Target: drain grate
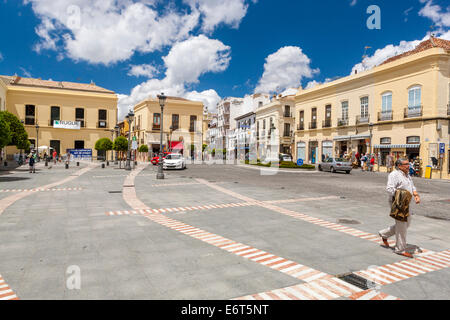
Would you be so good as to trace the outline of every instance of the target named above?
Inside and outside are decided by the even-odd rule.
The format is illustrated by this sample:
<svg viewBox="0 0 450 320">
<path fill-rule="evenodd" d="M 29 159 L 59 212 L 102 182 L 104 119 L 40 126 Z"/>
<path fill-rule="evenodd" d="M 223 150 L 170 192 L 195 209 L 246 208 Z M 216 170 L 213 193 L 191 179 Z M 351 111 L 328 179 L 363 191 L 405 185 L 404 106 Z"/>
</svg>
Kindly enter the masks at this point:
<svg viewBox="0 0 450 320">
<path fill-rule="evenodd" d="M 361 289 L 366 290 L 370 289 L 372 286 L 372 282 L 368 280 L 353 273 L 348 273 L 340 275 L 336 277 Z"/>
<path fill-rule="evenodd" d="M 123 192 L 121 191 L 107 191 L 111 194 L 120 194 Z"/>
</svg>

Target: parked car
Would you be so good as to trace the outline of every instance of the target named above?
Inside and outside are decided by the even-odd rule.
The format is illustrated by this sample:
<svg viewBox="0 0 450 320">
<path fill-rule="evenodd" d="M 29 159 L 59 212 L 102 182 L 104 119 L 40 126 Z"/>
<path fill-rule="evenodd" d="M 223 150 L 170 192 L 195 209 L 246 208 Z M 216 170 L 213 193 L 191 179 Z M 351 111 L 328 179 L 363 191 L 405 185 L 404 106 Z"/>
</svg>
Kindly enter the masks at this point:
<svg viewBox="0 0 450 320">
<path fill-rule="evenodd" d="M 159 164 L 159 155 L 154 157 L 149 161 L 153 164 L 154 166 L 155 164 L 155 166 Z M 168 154 L 167 152 L 164 152 L 163 160 L 165 159 Z"/>
<path fill-rule="evenodd" d="M 334 173 L 338 171 L 345 171 L 349 175 L 352 169 L 352 163 L 343 158 L 328 158 L 321 162 L 318 167 L 319 171 L 329 171 Z"/>
<path fill-rule="evenodd" d="M 292 156 L 291 156 L 288 154 L 280 154 L 279 157 L 279 161 L 282 162 L 291 162 L 293 161 Z"/>
<path fill-rule="evenodd" d="M 186 169 L 186 161 L 184 157 L 180 154 L 168 154 L 163 161 L 163 169 L 167 170 L 168 169 Z"/>
</svg>

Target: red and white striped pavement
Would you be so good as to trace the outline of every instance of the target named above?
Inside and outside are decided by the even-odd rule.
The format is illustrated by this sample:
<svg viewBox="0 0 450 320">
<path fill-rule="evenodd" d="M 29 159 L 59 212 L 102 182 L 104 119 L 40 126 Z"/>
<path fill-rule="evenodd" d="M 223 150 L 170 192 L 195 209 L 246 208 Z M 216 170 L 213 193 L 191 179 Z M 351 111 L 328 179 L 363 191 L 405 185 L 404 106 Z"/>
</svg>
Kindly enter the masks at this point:
<svg viewBox="0 0 450 320">
<path fill-rule="evenodd" d="M 43 188 L 29 189 L 0 189 L 0 193 L 19 192 L 40 192 L 59 191 L 78 191 L 83 190 L 83 189 L 79 187 L 74 187 L 76 188 L 54 188 L 48 189 Z"/>
<path fill-rule="evenodd" d="M 2 276 L 0 274 L 0 300 L 18 300 L 18 298 L 11 288 L 6 283 Z"/>
<path fill-rule="evenodd" d="M 329 275 L 292 261 L 261 250 L 223 237 L 200 229 L 167 217 L 159 214 L 149 214 L 145 216 L 150 220 L 191 237 L 207 243 L 226 251 L 270 268 L 276 270 L 300 280 L 307 282 L 315 280 L 320 278 L 329 277 Z"/>
<path fill-rule="evenodd" d="M 355 274 L 379 284 L 384 285 L 390 284 L 417 276 L 423 274 L 444 269 L 450 267 L 450 250 L 440 252 L 432 253 L 394 263 L 377 267 L 373 267 L 369 269 L 357 272 Z"/>
</svg>

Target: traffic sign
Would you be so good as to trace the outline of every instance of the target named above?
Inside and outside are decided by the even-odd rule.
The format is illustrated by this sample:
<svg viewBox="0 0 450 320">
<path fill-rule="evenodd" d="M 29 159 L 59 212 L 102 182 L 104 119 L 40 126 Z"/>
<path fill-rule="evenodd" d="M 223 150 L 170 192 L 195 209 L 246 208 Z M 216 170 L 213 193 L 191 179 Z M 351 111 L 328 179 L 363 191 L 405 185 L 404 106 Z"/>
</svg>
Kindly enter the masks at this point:
<svg viewBox="0 0 450 320">
<path fill-rule="evenodd" d="M 439 153 L 441 154 L 445 154 L 445 143 L 440 143 L 439 146 Z"/>
<path fill-rule="evenodd" d="M 132 141 L 136 141 L 137 140 L 136 136 L 133 136 L 132 139 Z"/>
<path fill-rule="evenodd" d="M 133 140 L 132 143 L 132 150 L 137 150 L 138 148 L 138 146 L 137 141 Z"/>
<path fill-rule="evenodd" d="M 298 159 L 297 161 L 297 165 L 300 166 L 302 166 L 304 162 L 303 159 Z"/>
</svg>

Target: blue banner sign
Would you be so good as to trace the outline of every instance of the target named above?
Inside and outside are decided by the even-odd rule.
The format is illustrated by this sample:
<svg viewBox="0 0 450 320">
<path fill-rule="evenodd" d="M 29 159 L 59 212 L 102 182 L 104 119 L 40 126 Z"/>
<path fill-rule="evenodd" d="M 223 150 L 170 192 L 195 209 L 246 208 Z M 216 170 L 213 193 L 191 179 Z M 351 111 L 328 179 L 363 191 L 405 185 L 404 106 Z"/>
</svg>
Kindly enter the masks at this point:
<svg viewBox="0 0 450 320">
<path fill-rule="evenodd" d="M 81 160 L 91 160 L 92 158 L 92 149 L 69 149 L 68 151 L 71 157 L 71 161 L 72 159 Z"/>
<path fill-rule="evenodd" d="M 304 164 L 303 159 L 298 159 L 297 161 L 297 165 L 300 166 L 302 166 Z"/>
<path fill-rule="evenodd" d="M 439 153 L 441 154 L 445 154 L 445 143 L 440 143 L 439 146 L 439 151 L 440 149 Z"/>
</svg>

